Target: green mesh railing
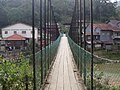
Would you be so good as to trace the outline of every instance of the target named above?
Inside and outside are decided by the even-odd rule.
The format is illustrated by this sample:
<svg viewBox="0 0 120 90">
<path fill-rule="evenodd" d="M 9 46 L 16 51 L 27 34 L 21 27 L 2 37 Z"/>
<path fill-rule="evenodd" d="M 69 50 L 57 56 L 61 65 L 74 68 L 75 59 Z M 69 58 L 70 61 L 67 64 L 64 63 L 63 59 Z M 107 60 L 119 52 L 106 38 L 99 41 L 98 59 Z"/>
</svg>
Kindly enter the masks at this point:
<svg viewBox="0 0 120 90">
<path fill-rule="evenodd" d="M 91 54 L 87 51 L 86 51 L 78 45 L 68 36 L 68 41 L 70 45 L 70 47 L 72 51 L 74 58 L 76 62 L 76 64 L 78 68 L 78 69 L 80 72 L 81 76 L 83 76 L 82 79 L 83 77 L 84 81 L 88 78 L 86 77 L 89 76 L 90 72 L 90 66 L 91 58 Z M 86 82 L 88 82 L 87 80 Z"/>
<path fill-rule="evenodd" d="M 119 61 L 110 60 L 102 58 L 99 57 L 94 55 L 94 70 L 93 74 L 94 72 L 94 77 L 93 77 L 94 79 L 93 84 L 94 90 L 120 90 L 120 61 L 118 60 Z M 68 36 L 68 39 L 70 46 L 71 49 L 75 60 L 76 62 L 77 67 L 78 65 L 78 70 L 80 71 L 81 75 L 84 80 L 84 82 L 87 88 L 87 90 L 90 90 L 90 86 L 91 80 L 90 81 L 91 73 L 90 75 L 91 71 L 91 53 L 85 50 L 78 45 Z"/>
<path fill-rule="evenodd" d="M 51 42 L 53 43 L 45 48 L 47 49 L 43 49 L 42 52 L 42 58 L 43 64 L 42 62 L 43 68 L 42 70 L 44 71 L 42 71 L 43 73 L 43 81 L 44 81 L 46 76 L 46 72 L 48 71 L 51 64 L 55 57 L 57 53 L 58 47 L 60 42 L 61 36 L 59 36 L 57 40 L 53 42 Z M 35 59 L 36 57 L 36 63 L 35 61 L 36 67 L 36 82 L 37 90 L 40 90 L 41 86 L 41 51 L 37 52 L 39 53 L 36 53 L 35 57 L 36 55 Z"/>
</svg>

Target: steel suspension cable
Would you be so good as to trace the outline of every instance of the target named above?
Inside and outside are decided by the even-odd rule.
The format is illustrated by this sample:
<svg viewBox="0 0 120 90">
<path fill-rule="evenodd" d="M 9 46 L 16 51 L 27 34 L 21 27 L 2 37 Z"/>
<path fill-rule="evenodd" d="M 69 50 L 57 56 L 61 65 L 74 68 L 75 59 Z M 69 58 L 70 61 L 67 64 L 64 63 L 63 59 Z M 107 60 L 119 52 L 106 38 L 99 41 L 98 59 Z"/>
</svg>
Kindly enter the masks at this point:
<svg viewBox="0 0 120 90">
<path fill-rule="evenodd" d="M 33 77 L 34 85 L 33 89 L 36 90 L 36 70 L 35 66 L 36 68 L 35 63 L 35 29 L 34 25 L 35 27 L 34 22 L 34 0 L 32 0 L 32 39 L 33 47 L 32 45 L 33 51 L 32 50 L 33 58 Z"/>
<path fill-rule="evenodd" d="M 84 50 L 86 50 L 86 19 L 85 6 L 86 5 L 85 2 L 86 4 L 85 0 L 83 0 L 83 22 L 84 34 Z M 86 86 L 86 52 L 84 52 L 84 83 Z"/>
<path fill-rule="evenodd" d="M 49 39 L 50 35 L 50 33 L 49 29 L 50 31 L 49 26 L 49 16 L 50 12 L 49 14 L 49 9 L 50 3 L 49 5 L 49 0 L 47 2 L 47 38 L 48 50 L 48 57 L 49 57 L 50 54 L 49 53 L 50 49 L 49 51 L 50 47 L 49 43 L 50 45 L 49 41 L 50 37 Z M 48 58 L 48 64 L 48 68 L 49 70 L 50 62 L 50 58 Z"/>
<path fill-rule="evenodd" d="M 46 66 L 47 62 L 46 64 L 46 0 L 44 0 L 44 43 L 45 55 L 45 59 L 44 57 L 45 62 L 44 65 L 45 65 L 44 69 L 45 73 L 44 74 L 44 78 L 45 78 L 47 70 L 46 72 L 47 67 L 46 69 L 47 64 Z"/>
<path fill-rule="evenodd" d="M 93 65 L 93 0 L 90 0 L 90 19 L 91 33 L 91 90 L 93 90 L 93 75 L 94 71 L 92 70 L 94 70 Z"/>
<path fill-rule="evenodd" d="M 81 0 L 80 0 L 79 4 L 80 2 L 79 6 L 80 4 L 80 12 L 79 16 L 80 20 L 80 45 L 82 48 L 82 5 Z M 82 78 L 82 57 L 80 57 L 81 62 L 80 65 L 80 74 Z M 82 53 L 81 50 L 80 53 Z"/>
<path fill-rule="evenodd" d="M 43 57 L 42 54 L 43 56 L 42 49 L 42 28 L 43 30 L 42 25 L 42 2 L 43 4 L 42 0 L 40 0 L 40 44 L 41 56 L 41 86 L 43 83 Z"/>
<path fill-rule="evenodd" d="M 55 27 L 51 27 L 53 28 L 51 29 L 55 29 L 55 35 L 56 39 L 55 37 L 56 40 L 58 36 L 57 37 L 58 31 L 58 29 L 56 20 L 53 9 L 53 5 L 52 8 L 51 8 L 53 16 L 52 15 L 53 19 L 53 22 L 54 20 L 53 25 L 54 26 L 55 23 Z"/>
<path fill-rule="evenodd" d="M 51 38 L 51 33 L 52 29 L 51 31 L 52 20 L 52 16 L 51 13 L 52 15 L 51 6 L 51 0 L 49 0 L 50 4 L 50 48 L 52 43 Z M 51 47 L 50 50 L 50 65 L 52 60 L 51 59 Z"/>
</svg>

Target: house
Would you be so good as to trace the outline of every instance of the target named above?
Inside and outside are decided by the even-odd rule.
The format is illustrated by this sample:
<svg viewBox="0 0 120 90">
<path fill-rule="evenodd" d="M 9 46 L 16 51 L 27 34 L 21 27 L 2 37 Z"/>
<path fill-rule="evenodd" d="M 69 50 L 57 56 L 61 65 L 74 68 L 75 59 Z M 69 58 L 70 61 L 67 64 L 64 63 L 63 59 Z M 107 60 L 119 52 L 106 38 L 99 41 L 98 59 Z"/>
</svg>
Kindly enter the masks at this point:
<svg viewBox="0 0 120 90">
<path fill-rule="evenodd" d="M 120 27 L 120 21 L 118 20 L 111 20 L 108 22 L 106 23 L 109 24 L 113 26 Z"/>
<path fill-rule="evenodd" d="M 5 51 L 5 41 L 2 41 L 2 38 L 0 38 L 0 51 Z"/>
<path fill-rule="evenodd" d="M 22 23 L 15 23 L 17 24 L 10 25 L 6 27 L 1 29 L 2 31 L 2 38 L 6 38 L 11 36 L 15 34 L 17 34 L 30 39 L 32 38 L 32 26 L 27 25 Z M 38 35 L 38 31 L 36 27 L 35 30 L 35 38 L 37 42 Z"/>
<path fill-rule="evenodd" d="M 19 49 L 25 47 L 26 47 L 27 44 L 26 44 L 28 40 L 28 38 L 27 37 L 23 37 L 23 36 L 16 34 L 14 34 L 6 38 L 1 39 L 1 41 L 5 41 L 5 45 L 6 49 L 9 49 L 11 47 L 13 49 Z"/>
<path fill-rule="evenodd" d="M 101 42 L 101 46 L 106 49 L 108 50 L 112 49 L 112 46 L 115 38 L 116 39 L 117 37 L 117 42 L 119 38 L 120 40 L 120 28 L 112 25 L 110 24 L 93 24 L 93 33 L 94 37 L 93 35 L 94 39 L 94 40 L 96 43 Z M 91 35 L 91 30 L 89 25 L 86 29 L 86 36 L 88 41 L 92 39 L 90 37 Z"/>
</svg>

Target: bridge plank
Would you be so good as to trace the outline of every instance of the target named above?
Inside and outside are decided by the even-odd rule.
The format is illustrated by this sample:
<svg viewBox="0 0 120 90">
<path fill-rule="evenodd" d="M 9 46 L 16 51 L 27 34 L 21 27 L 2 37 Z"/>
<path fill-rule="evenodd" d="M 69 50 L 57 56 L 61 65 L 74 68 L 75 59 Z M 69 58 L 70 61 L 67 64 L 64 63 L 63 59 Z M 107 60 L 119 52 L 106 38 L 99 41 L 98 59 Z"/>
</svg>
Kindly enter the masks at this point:
<svg viewBox="0 0 120 90">
<path fill-rule="evenodd" d="M 61 38 L 61 40 L 57 56 L 51 72 L 48 79 L 48 84 L 46 84 L 46 86 L 44 90 L 85 90 L 81 88 L 83 87 L 81 86 L 80 85 L 74 71 L 74 65 L 72 59 L 73 61 L 72 53 L 70 49 L 70 47 L 68 43 L 67 37 L 65 36 Z"/>
</svg>

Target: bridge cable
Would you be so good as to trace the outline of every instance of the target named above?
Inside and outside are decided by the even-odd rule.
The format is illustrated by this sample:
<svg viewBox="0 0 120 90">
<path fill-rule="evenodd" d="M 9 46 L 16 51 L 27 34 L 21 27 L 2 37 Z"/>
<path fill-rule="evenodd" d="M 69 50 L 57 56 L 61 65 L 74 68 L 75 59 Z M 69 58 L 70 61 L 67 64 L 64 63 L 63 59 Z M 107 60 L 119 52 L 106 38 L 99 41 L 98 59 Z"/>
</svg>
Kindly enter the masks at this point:
<svg viewBox="0 0 120 90">
<path fill-rule="evenodd" d="M 33 58 L 32 56 L 33 62 L 33 79 L 34 83 L 33 90 L 36 90 L 36 70 L 35 66 L 36 68 L 35 61 L 35 31 L 34 18 L 34 0 L 32 0 L 32 38 L 33 46 L 32 44 L 33 50 L 32 49 Z"/>
</svg>

